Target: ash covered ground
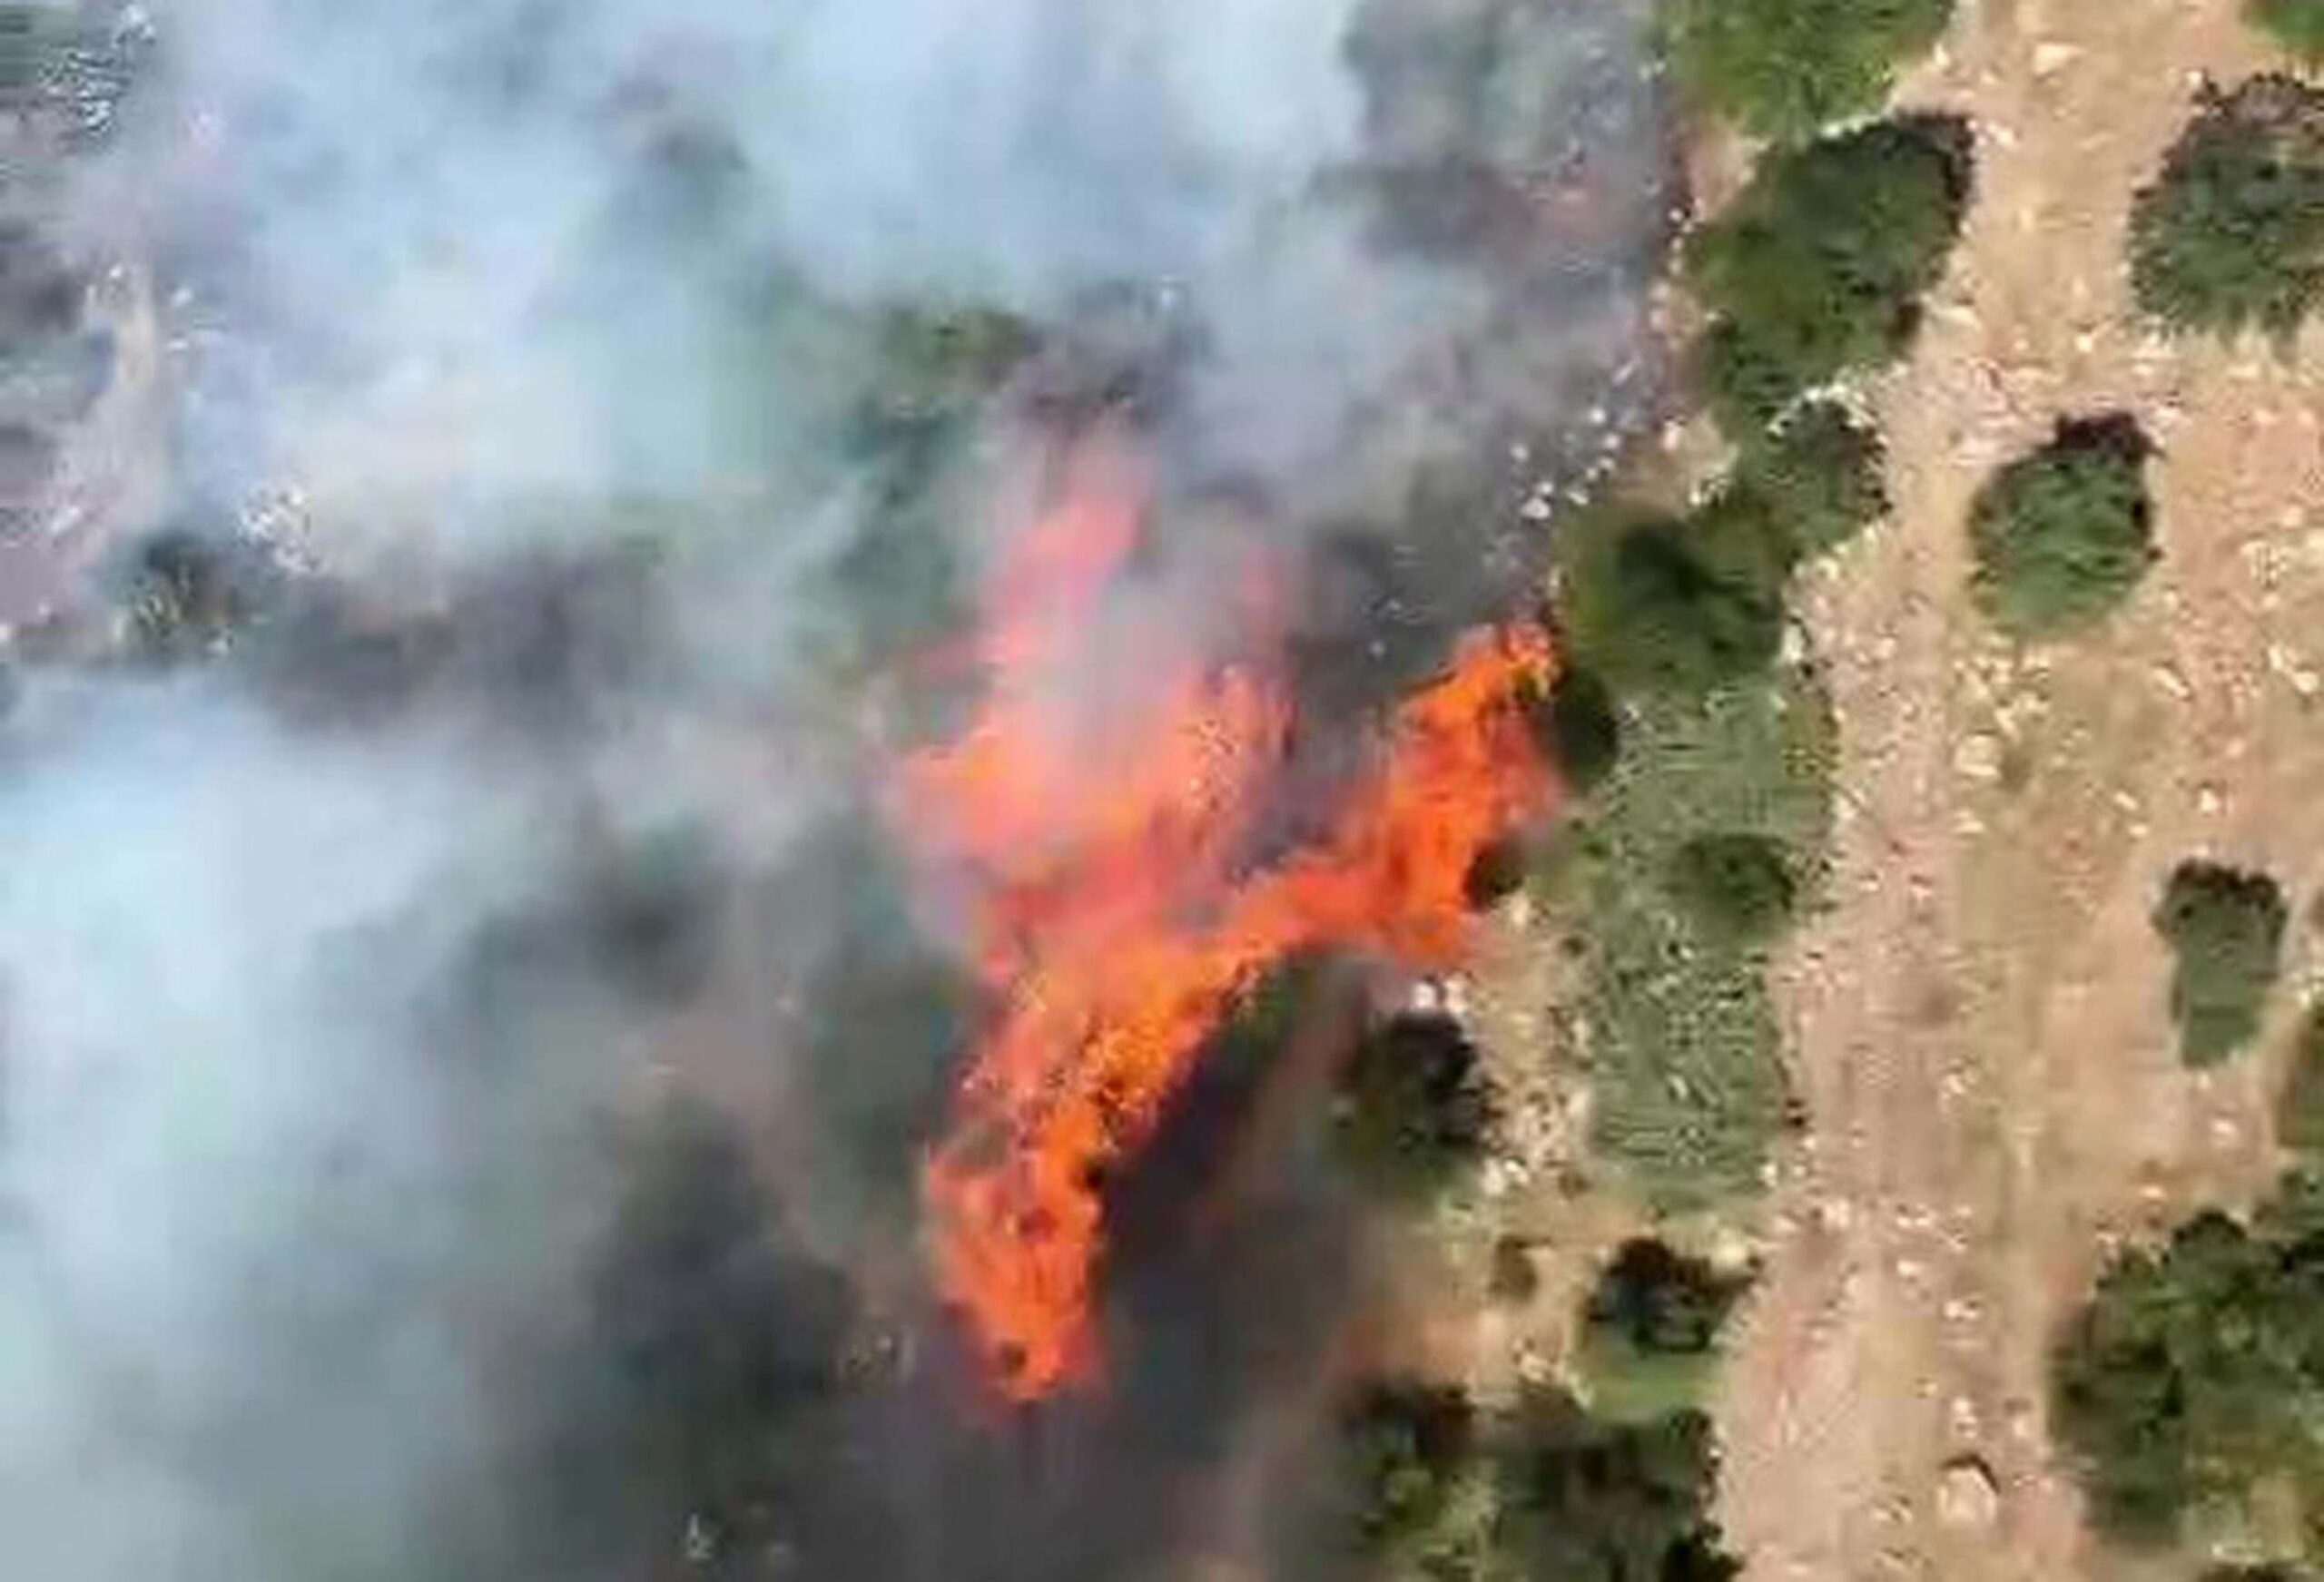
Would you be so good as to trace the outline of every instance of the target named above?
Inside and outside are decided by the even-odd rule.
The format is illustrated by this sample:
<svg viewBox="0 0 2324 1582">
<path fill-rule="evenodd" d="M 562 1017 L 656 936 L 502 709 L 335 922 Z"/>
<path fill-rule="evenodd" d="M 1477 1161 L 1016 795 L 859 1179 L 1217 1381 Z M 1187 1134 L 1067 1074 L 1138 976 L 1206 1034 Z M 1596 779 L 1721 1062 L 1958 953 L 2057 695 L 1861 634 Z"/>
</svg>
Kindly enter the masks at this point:
<svg viewBox="0 0 2324 1582">
<path fill-rule="evenodd" d="M 1284 574 L 1303 733 L 1337 742 L 1439 661 L 1454 628 L 1530 601 L 1544 534 L 1659 399 L 1648 300 L 1669 205 L 1659 105 L 1630 0 L 1255 0 L 1223 10 L 1046 0 L 336 5 L 200 0 L 167 10 L 42 5 L 0 12 L 0 608 L 11 633 L 0 781 L 0 1537 L 11 1570 L 47 1578 L 987 1577 L 1323 1573 L 1296 1518 L 1347 1330 L 1354 1207 L 1299 1124 L 1256 1161 L 1238 1142 L 1297 1038 L 1222 1043 L 1151 1154 L 1114 1184 L 1104 1389 L 1020 1411 L 986 1394 L 921 1272 L 914 1178 L 981 1014 L 941 912 L 917 891 L 872 790 L 884 758 L 944 727 L 963 683 L 924 663 L 960 627 L 1047 446 L 1099 423 L 1135 434 L 1154 474 L 1148 539 L 1127 596 L 1196 659 L 1236 645 L 1218 589 L 1257 545 Z"/>
</svg>

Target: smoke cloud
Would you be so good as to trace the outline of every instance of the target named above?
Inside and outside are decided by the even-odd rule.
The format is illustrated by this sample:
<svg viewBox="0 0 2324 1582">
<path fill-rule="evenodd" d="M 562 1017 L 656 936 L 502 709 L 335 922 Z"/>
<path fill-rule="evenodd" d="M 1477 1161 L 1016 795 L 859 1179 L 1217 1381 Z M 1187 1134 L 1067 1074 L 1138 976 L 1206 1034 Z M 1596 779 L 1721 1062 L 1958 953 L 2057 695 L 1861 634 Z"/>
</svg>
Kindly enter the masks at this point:
<svg viewBox="0 0 2324 1582">
<path fill-rule="evenodd" d="M 915 1264 L 910 1180 L 975 1011 L 869 811 L 864 768 L 921 706 L 898 662 L 937 641 L 1021 485 L 1021 436 L 1102 409 L 1135 425 L 1157 470 L 1164 544 L 1246 537 L 1307 565 L 1301 620 L 1371 644 L 1389 594 L 1504 598 L 1555 494 L 1598 468 L 1655 398 L 1646 303 L 1667 197 L 1640 0 L 1253 0 L 1211 8 L 1153 0 L 195 0 L 145 11 L 96 1 L 0 13 L 0 612 L 18 619 L 0 742 L 0 1567 L 58 1582 L 676 1577 L 1019 1577 L 1150 1574 L 1160 1556 L 1256 1544 L 1219 1514 L 1246 1434 L 1311 1388 L 1349 1264 L 1338 1204 L 1295 1152 L 1214 1245 L 1187 1245 L 1166 1207 L 1121 1283 L 1118 1393 L 1067 1419 L 998 1435 L 950 1361 Z M 1154 630 L 1216 631 L 1214 590 L 1187 573 L 1153 578 Z M 1263 1297 L 1286 1242 L 1316 1250 L 1296 1292 Z"/>
</svg>

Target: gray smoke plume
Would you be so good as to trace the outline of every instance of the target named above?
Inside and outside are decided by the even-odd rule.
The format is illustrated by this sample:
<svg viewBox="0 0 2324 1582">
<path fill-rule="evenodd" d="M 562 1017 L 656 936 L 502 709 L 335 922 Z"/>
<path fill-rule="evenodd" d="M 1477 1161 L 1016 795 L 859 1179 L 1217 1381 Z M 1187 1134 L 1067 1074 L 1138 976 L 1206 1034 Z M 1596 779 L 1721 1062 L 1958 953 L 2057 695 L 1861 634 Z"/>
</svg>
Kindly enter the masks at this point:
<svg viewBox="0 0 2324 1582">
<path fill-rule="evenodd" d="M 1328 1193 L 1294 1180 L 1210 1249 L 1186 1245 L 1157 1186 L 1149 1257 L 1120 1272 L 1115 1396 L 1001 1434 L 952 1368 L 914 1261 L 911 1181 L 977 1007 L 916 918 L 863 764 L 924 701 L 896 673 L 942 634 L 997 533 L 1024 436 L 1108 412 L 1135 428 L 1159 473 L 1161 547 L 1233 526 L 1318 572 L 1302 619 L 1363 649 L 1390 599 L 1458 585 L 1448 609 L 1506 596 L 1555 495 L 1597 469 L 1655 396 L 1645 310 L 1667 195 L 1640 0 L 186 0 L 0 9 L 0 609 L 17 626 L 0 749 L 0 1567 L 55 1581 L 1131 1576 L 1253 1535 L 1204 1531 L 1241 1430 L 1320 1365 L 1345 1263 Z M 1220 618 L 1199 575 L 1153 579 L 1205 635 Z M 1311 1284 L 1258 1296 L 1289 1242 L 1315 1248 Z"/>
</svg>

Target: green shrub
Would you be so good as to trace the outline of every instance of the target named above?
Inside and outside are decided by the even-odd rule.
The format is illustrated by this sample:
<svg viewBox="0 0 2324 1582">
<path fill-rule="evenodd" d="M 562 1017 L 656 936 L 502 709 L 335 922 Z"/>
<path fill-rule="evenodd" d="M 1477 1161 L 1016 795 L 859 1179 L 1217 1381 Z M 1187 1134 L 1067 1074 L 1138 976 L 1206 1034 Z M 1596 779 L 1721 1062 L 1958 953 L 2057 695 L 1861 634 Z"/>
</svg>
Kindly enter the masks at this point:
<svg viewBox="0 0 2324 1582">
<path fill-rule="evenodd" d="M 1699 372 L 1712 408 L 1731 432 L 1744 436 L 1775 419 L 1799 395 L 1842 374 L 1888 363 L 1907 349 L 1920 321 L 1920 300 L 1939 278 L 1962 226 L 1972 182 L 1972 138 L 1966 123 L 1953 117 L 1923 115 L 1891 120 L 1769 158 L 1731 207 L 1698 234 L 1686 254 L 1687 275 L 1712 319 L 1699 355 Z"/>
<path fill-rule="evenodd" d="M 2311 1155 L 2324 1154 L 2324 1000 L 2310 1006 L 2296 1042 L 2278 1110 L 2277 1139 L 2282 1147 Z"/>
<path fill-rule="evenodd" d="M 2292 333 L 2316 306 L 2324 285 L 2324 93 L 2283 75 L 2256 77 L 2230 93 L 2206 85 L 2192 122 L 2169 153 L 2159 179 L 2137 195 L 2130 222 L 2132 288 L 2142 309 L 2177 329 L 2231 338 L 2255 327 L 2282 338 Z"/>
<path fill-rule="evenodd" d="M 2253 23 L 2274 36 L 2286 50 L 2308 64 L 2324 64 L 2324 0 L 2247 0 L 2246 13 Z"/>
<path fill-rule="evenodd" d="M 2191 1066 L 2215 1064 L 2250 1041 L 2259 1031 L 2266 999 L 2278 976 L 2288 911 L 2280 888 L 2270 877 L 2201 861 L 2183 862 L 2171 875 L 2152 921 L 2176 957 L 2170 1007 L 2180 1030 L 2182 1057 Z"/>
<path fill-rule="evenodd" d="M 2158 557 L 2144 470 L 2152 447 L 2132 419 L 2110 417 L 2061 423 L 2051 443 L 2002 468 L 1976 496 L 1970 517 L 1973 598 L 2002 630 L 2022 639 L 2061 634 L 2092 624 L 2122 604 Z"/>
<path fill-rule="evenodd" d="M 1743 445 L 1730 486 L 1758 503 L 1780 528 L 1796 564 L 1839 548 L 1891 507 L 1884 479 L 1885 447 L 1877 432 L 1858 421 L 1837 403 L 1817 400 L 1788 415 L 1776 429 L 1753 437 Z"/>
<path fill-rule="evenodd" d="M 2200 1506 L 2250 1513 L 2255 1497 L 2294 1511 L 2311 1536 L 2324 1524 L 2324 1454 L 2312 1428 L 2324 1408 L 2324 1182 L 2294 1175 L 2248 1227 L 2211 1212 L 2181 1225 L 2163 1248 L 2136 1250 L 2117 1259 L 2062 1336 L 2052 1360 L 2052 1423 L 2077 1465 L 2095 1526 L 2120 1542 L 2163 1546 L 2179 1537 L 2183 1518 Z"/>
<path fill-rule="evenodd" d="M 1703 524 L 1657 517 L 1579 524 L 1568 534 L 1561 609 L 1570 645 L 1577 660 L 1618 689 L 1699 693 L 1767 669 L 1780 651 L 1784 619 L 1781 581 L 1771 578 L 1765 556 L 1734 554 L 1734 541 L 1698 530 Z"/>
<path fill-rule="evenodd" d="M 1443 1016 L 1407 1014 L 1392 1017 L 1364 1038 L 1351 1057 L 1342 1080 L 1335 1129 L 1342 1156 L 1364 1183 L 1391 1198 L 1421 1202 L 1455 1183 L 1476 1163 L 1484 1150 L 1492 1111 L 1477 1052 L 1455 1021 Z"/>
<path fill-rule="evenodd" d="M 1810 135 L 1827 124 L 1871 112 L 1888 98 L 1897 65 L 1933 47 L 1950 19 L 1954 0 L 1666 0 L 1663 17 L 1665 49 L 1683 86 L 1701 103 L 1760 135 L 1794 140 Z"/>
<path fill-rule="evenodd" d="M 1541 1390 L 1521 1402 L 1507 1430 L 1498 1481 L 1500 1506 L 1496 1546 L 1512 1576 L 1535 1582 L 1726 1582 L 1742 1570 L 1738 1560 L 1726 1551 L 1712 1510 L 1718 1459 L 1712 1426 L 1701 1413 L 1688 1410 L 1639 1424 L 1606 1423 L 1560 1390 Z"/>
<path fill-rule="evenodd" d="M 1451 1582 L 1725 1582 L 1739 1571 L 1709 1511 L 1718 1475 L 1716 1446 L 1709 1420 L 1692 1410 L 1639 1424 L 1607 1423 L 1560 1390 L 1536 1390 L 1505 1411 L 1480 1414 L 1457 1390 L 1403 1382 L 1369 1385 L 1341 1420 L 1337 1521 L 1354 1549 L 1385 1577 Z"/>
<path fill-rule="evenodd" d="M 1716 833 L 1692 838 L 1673 852 L 1666 881 L 1680 912 L 1709 939 L 1725 946 L 1746 947 L 1762 943 L 1779 932 L 1792 919 L 1797 901 L 1797 884 L 1782 846 L 1765 836 L 1749 833 Z"/>
</svg>

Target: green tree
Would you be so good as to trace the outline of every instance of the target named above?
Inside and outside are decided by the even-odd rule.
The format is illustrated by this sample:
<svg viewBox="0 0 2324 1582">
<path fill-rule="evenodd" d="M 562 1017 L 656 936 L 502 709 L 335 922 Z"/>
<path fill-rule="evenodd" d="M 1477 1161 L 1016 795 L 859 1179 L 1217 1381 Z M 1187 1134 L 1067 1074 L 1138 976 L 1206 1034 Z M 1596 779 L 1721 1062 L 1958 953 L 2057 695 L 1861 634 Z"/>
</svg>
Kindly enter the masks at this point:
<svg viewBox="0 0 2324 1582">
<path fill-rule="evenodd" d="M 1954 0 L 1666 0 L 1663 12 L 1664 47 L 1681 84 L 1699 102 L 1763 136 L 1790 140 L 1809 136 L 1829 123 L 1874 111 L 1889 96 L 1897 66 L 1925 53 L 1939 38 L 1951 16 Z"/>
<path fill-rule="evenodd" d="M 2172 872 L 2154 915 L 2153 924 L 2173 952 L 2175 961 L 2171 997 L 2171 1014 L 2180 1029 L 2182 1057 L 2191 1066 L 2213 1065 L 2249 1043 L 2259 1032 L 2266 999 L 2276 980 L 2289 913 L 2280 889 L 2270 876 L 2203 861 L 2188 861 Z"/>
<path fill-rule="evenodd" d="M 1563 1392 L 1542 1390 L 1521 1402 L 1506 1431 L 1498 1480 L 1501 1510 L 1496 1537 L 1512 1575 L 1533 1582 L 1724 1582 L 1740 1573 L 1740 1563 L 1724 1549 L 1718 1528 L 1709 1513 L 1718 1464 L 1711 1424 L 1699 1412 L 1685 1411 L 1638 1425 L 1600 1420 Z"/>
<path fill-rule="evenodd" d="M 2286 338 L 2313 311 L 2324 285 L 2324 93 L 2287 76 L 2268 74 L 2227 92 L 2208 84 L 2201 93 L 2196 115 L 2167 156 L 2160 178 L 2137 195 L 2131 221 L 2131 270 L 2135 295 L 2144 310 L 2176 329 L 2231 338 L 2256 328 Z"/>
<path fill-rule="evenodd" d="M 2062 422 L 2050 443 L 2002 468 L 1978 494 L 1971 511 L 1972 597 L 2004 632 L 2024 639 L 2056 635 L 2089 625 L 2122 603 L 2158 557 L 2144 467 L 2152 448 L 2133 420 L 2113 416 Z"/>
<path fill-rule="evenodd" d="M 1569 536 L 1567 560 L 1561 571 L 1561 613 L 1573 655 L 1615 687 L 1699 693 L 1767 669 L 1780 651 L 1784 615 L 1781 566 L 1755 547 L 1738 554 L 1738 541 L 1706 530 L 1705 521 L 1608 518 L 1604 523 L 1580 524 Z"/>
<path fill-rule="evenodd" d="M 1974 144 L 1967 124 L 1955 116 L 1918 115 L 1882 123 L 1770 157 L 1735 202 L 1696 237 L 1686 255 L 1687 277 L 1712 319 L 1699 354 L 1701 378 L 1715 411 L 1732 432 L 1744 436 L 1771 421 L 1805 391 L 1845 373 L 1881 366 L 1904 353 L 1918 328 L 1921 298 L 1935 284 L 1959 234 L 1971 191 Z"/>
<path fill-rule="evenodd" d="M 1392 1381 L 1365 1388 L 1342 1419 L 1336 1522 L 1384 1577 L 1451 1582 L 1726 1582 L 1739 1571 L 1709 1511 L 1718 1473 L 1716 1446 L 1709 1420 L 1690 1410 L 1637 1424 L 1604 1421 L 1561 1390 L 1534 1390 L 1504 1412 L 1479 1413 L 1457 1390 Z"/>
<path fill-rule="evenodd" d="M 2307 64 L 2324 64 L 2324 0 L 2247 0 L 2246 14 L 2255 25 L 2270 34 L 2288 51 Z"/>
<path fill-rule="evenodd" d="M 2324 1452 L 2310 1426 L 2324 1413 L 2324 1182 L 2293 1175 L 2248 1226 L 2212 1212 L 2182 1224 L 2163 1247 L 2134 1250 L 2117 1259 L 2063 1334 L 2052 1359 L 2052 1422 L 2080 1472 L 2094 1524 L 2117 1541 L 2158 1547 L 2176 1539 L 2185 1517 L 2200 1504 L 2243 1508 L 2264 1489 L 2271 1506 L 2290 1502 L 2307 1529 L 2312 1557 L 2324 1525 Z"/>
</svg>

